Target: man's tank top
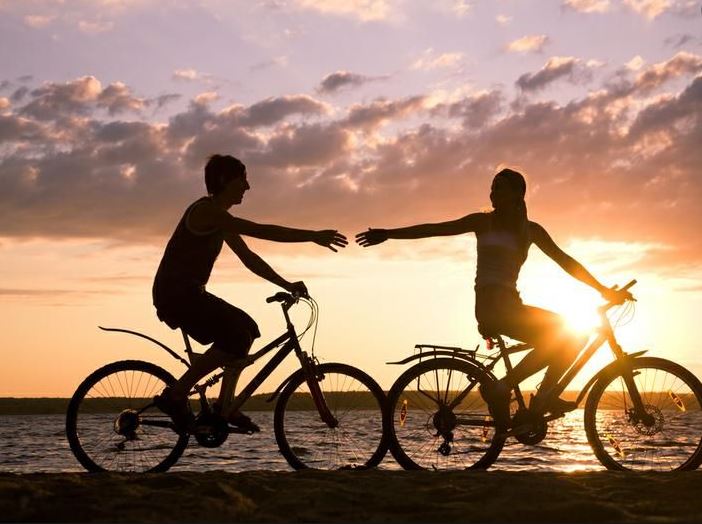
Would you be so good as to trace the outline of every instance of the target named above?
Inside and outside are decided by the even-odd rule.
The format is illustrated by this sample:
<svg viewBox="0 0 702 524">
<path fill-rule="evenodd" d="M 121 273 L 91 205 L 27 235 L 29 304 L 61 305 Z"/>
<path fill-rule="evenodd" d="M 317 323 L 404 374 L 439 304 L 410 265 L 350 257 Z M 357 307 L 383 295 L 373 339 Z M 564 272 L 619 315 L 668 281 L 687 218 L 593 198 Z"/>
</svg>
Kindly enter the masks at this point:
<svg viewBox="0 0 702 524">
<path fill-rule="evenodd" d="M 477 266 L 475 284 L 475 289 L 498 286 L 516 291 L 516 283 L 521 268 L 527 256 L 527 249 L 523 248 L 514 232 L 495 228 L 493 224 L 494 220 L 493 216 L 489 216 L 488 225 L 483 231 L 476 232 L 477 242 Z"/>
<path fill-rule="evenodd" d="M 157 307 L 175 296 L 202 290 L 208 281 L 214 264 L 221 250 L 224 238 L 223 231 L 217 228 L 207 232 L 195 233 L 188 226 L 189 215 L 194 207 L 205 201 L 210 197 L 203 197 L 189 206 L 184 213 L 167 245 L 155 278 L 153 288 L 154 303 Z"/>
</svg>

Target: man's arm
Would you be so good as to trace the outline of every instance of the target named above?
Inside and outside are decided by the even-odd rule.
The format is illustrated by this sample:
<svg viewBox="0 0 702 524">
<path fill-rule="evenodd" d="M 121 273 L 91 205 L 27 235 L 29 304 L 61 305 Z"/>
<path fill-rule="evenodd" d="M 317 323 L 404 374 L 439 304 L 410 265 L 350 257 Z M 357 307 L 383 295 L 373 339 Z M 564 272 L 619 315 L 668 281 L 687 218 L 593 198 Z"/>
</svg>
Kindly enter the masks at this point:
<svg viewBox="0 0 702 524">
<path fill-rule="evenodd" d="M 374 245 L 383 242 L 388 239 L 414 239 L 441 236 L 457 235 L 469 232 L 475 232 L 485 218 L 485 213 L 474 213 L 455 220 L 438 223 L 428 223 L 393 229 L 379 229 L 369 228 L 369 230 L 356 235 L 356 241 L 361 245 L 365 247 Z"/>
<path fill-rule="evenodd" d="M 233 216 L 225 210 L 207 202 L 204 202 L 193 210 L 192 221 L 200 224 L 203 231 L 217 227 L 230 234 L 237 235 L 244 235 L 262 239 L 280 242 L 314 242 L 323 247 L 327 247 L 333 251 L 337 251 L 334 246 L 339 247 L 345 247 L 348 243 L 345 236 L 334 230 L 304 230 L 269 224 L 261 224 Z"/>
<path fill-rule="evenodd" d="M 258 255 L 252 251 L 248 247 L 240 236 L 232 233 L 225 233 L 225 242 L 240 259 L 245 266 L 251 271 L 257 275 L 282 288 L 290 292 L 299 292 L 306 295 L 307 291 L 302 282 L 291 283 L 282 277 L 267 263 Z"/>
</svg>

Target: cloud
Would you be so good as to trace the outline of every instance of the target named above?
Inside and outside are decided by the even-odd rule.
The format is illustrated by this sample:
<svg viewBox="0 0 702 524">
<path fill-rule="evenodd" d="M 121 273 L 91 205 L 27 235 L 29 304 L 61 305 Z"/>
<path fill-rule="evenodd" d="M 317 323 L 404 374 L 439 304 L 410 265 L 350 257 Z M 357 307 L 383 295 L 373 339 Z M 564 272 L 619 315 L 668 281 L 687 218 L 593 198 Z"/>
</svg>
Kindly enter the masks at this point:
<svg viewBox="0 0 702 524">
<path fill-rule="evenodd" d="M 463 53 L 455 52 L 437 54 L 431 47 L 430 49 L 425 50 L 419 58 L 413 62 L 410 68 L 414 70 L 428 70 L 452 68 L 459 66 L 464 57 Z"/>
<path fill-rule="evenodd" d="M 241 125 L 250 127 L 269 126 L 274 124 L 292 115 L 322 115 L 330 111 L 327 105 L 307 95 L 288 95 L 280 97 L 272 97 L 256 103 L 241 111 L 238 121 Z"/>
<path fill-rule="evenodd" d="M 329 74 L 323 78 L 316 90 L 321 94 L 332 94 L 345 88 L 358 87 L 364 84 L 386 78 L 384 77 L 374 77 L 348 72 L 350 71 L 336 71 L 336 72 Z"/>
<path fill-rule="evenodd" d="M 55 120 L 73 115 L 78 116 L 85 116 L 98 109 L 106 109 L 111 115 L 128 111 L 137 111 L 144 107 L 145 101 L 132 95 L 129 88 L 122 83 L 118 82 L 108 85 L 104 90 L 99 80 L 92 76 L 86 76 L 75 80 L 63 83 L 48 83 L 30 92 L 31 101 L 22 108 L 22 114 L 41 120 Z"/>
<path fill-rule="evenodd" d="M 623 4 L 635 12 L 649 19 L 655 18 L 668 10 L 671 6 L 671 0 L 623 0 Z"/>
<path fill-rule="evenodd" d="M 210 96 L 198 97 L 164 122 L 147 121 L 131 108 L 109 112 L 110 103 L 134 98 L 128 87 L 115 82 L 109 91 L 98 80 L 84 77 L 67 82 L 46 84 L 0 114 L 0 219 L 3 237 L 95 237 L 162 244 L 185 205 L 203 193 L 202 168 L 208 156 L 221 151 L 241 157 L 249 169 L 252 190 L 235 213 L 259 221 L 314 228 L 334 217 L 334 226 L 349 234 L 372 225 L 380 227 L 450 219 L 487 207 L 490 179 L 499 164 L 517 165 L 527 174 L 529 214 L 562 242 L 573 236 L 665 246 L 646 253 L 641 262 L 659 268 L 702 262 L 702 248 L 698 228 L 702 220 L 702 179 L 698 176 L 702 158 L 702 86 L 697 55 L 679 53 L 660 63 L 621 72 L 618 82 L 606 81 L 581 97 L 559 102 L 547 99 L 511 105 L 503 88 L 461 95 L 441 103 L 432 103 L 431 93 L 393 99 L 378 99 L 333 110 L 309 95 L 288 95 L 214 109 Z M 665 84 L 670 90 L 657 95 L 652 90 Z M 37 107 L 35 102 L 46 98 L 52 101 Z M 138 116 L 125 121 L 123 114 Z"/>
<path fill-rule="evenodd" d="M 287 66 L 288 62 L 288 56 L 279 56 L 253 65 L 248 69 L 253 72 L 260 71 L 274 67 L 278 66 L 281 67 Z"/>
<path fill-rule="evenodd" d="M 550 41 L 546 35 L 529 35 L 513 41 L 509 43 L 505 46 L 505 50 L 509 52 L 518 52 L 522 53 L 527 52 L 534 52 L 538 53 L 542 52 L 544 48 Z"/>
<path fill-rule="evenodd" d="M 173 71 L 172 78 L 177 81 L 189 81 L 208 80 L 211 76 L 204 73 L 199 72 L 192 68 L 187 68 L 185 69 L 177 69 Z"/>
<path fill-rule="evenodd" d="M 114 28 L 114 22 L 110 21 L 98 20 L 79 20 L 78 23 L 78 27 L 81 32 L 88 34 L 98 34 L 110 31 Z"/>
<path fill-rule="evenodd" d="M 667 38 L 663 41 L 666 45 L 670 45 L 674 49 L 682 47 L 696 40 L 695 36 L 688 34 L 682 34 Z"/>
<path fill-rule="evenodd" d="M 608 12 L 611 8 L 611 4 L 610 0 L 565 0 L 561 3 L 563 7 L 575 11 L 585 13 L 603 13 Z"/>
<path fill-rule="evenodd" d="M 522 75 L 517 79 L 516 84 L 523 92 L 533 92 L 541 90 L 557 80 L 562 78 L 566 78 L 572 83 L 581 83 L 591 79 L 589 72 L 581 63 L 579 59 L 572 57 L 552 57 L 547 62 L 542 69 L 535 73 L 527 73 Z"/>
<path fill-rule="evenodd" d="M 23 21 L 26 26 L 36 29 L 40 29 L 46 27 L 53 22 L 56 16 L 36 15 L 27 15 L 23 17 Z"/>
<path fill-rule="evenodd" d="M 426 97 L 420 96 L 415 96 L 397 100 L 378 99 L 368 104 L 355 104 L 351 106 L 347 117 L 343 121 L 345 125 L 351 128 L 359 128 L 368 131 L 376 128 L 385 122 L 395 120 L 406 117 L 425 108 Z"/>
<path fill-rule="evenodd" d="M 313 10 L 326 15 L 332 15 L 356 18 L 364 22 L 386 20 L 391 14 L 391 2 L 388 0 L 293 0 L 294 4 L 301 8 L 309 10 Z"/>
<path fill-rule="evenodd" d="M 669 60 L 655 64 L 641 71 L 635 81 L 635 87 L 637 91 L 648 92 L 652 91 L 667 82 L 677 77 L 694 74 L 698 73 L 702 71 L 702 57 L 694 54 L 682 51 L 678 53 Z"/>
<path fill-rule="evenodd" d="M 506 15 L 500 14 L 498 15 L 497 15 L 495 19 L 498 24 L 503 27 L 507 26 L 512 23 L 513 17 Z"/>
</svg>

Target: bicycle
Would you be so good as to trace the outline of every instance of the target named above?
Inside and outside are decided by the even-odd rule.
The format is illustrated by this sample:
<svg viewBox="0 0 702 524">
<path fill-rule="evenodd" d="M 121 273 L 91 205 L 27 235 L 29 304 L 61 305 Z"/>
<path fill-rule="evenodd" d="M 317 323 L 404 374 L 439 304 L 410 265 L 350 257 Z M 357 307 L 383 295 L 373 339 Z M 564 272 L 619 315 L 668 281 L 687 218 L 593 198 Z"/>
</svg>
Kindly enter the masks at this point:
<svg viewBox="0 0 702 524">
<path fill-rule="evenodd" d="M 534 445 L 545 439 L 550 421 L 563 417 L 564 413 L 543 414 L 528 407 L 518 386 L 513 389 L 511 422 L 509 428 L 498 428 L 476 388 L 479 384 L 497 380 L 492 370 L 502 360 L 508 372 L 512 367 L 509 356 L 533 348 L 527 344 L 506 345 L 499 333 L 486 339 L 489 350 L 497 348 L 497 353 L 485 354 L 452 346 L 417 345 L 415 354 L 398 362 L 389 362 L 400 365 L 419 360 L 396 380 L 388 394 L 385 426 L 392 455 L 406 469 L 486 469 L 495 462 L 509 436 L 526 445 Z M 609 470 L 690 470 L 702 464 L 702 385 L 693 374 L 678 364 L 661 358 L 642 356 L 646 351 L 626 354 L 617 341 L 607 312 L 615 306 L 621 306 L 619 321 L 633 311 L 632 300 L 623 305 L 610 302 L 597 308 L 602 322 L 581 350 L 575 362 L 566 370 L 552 390 L 554 398 L 562 393 L 586 363 L 606 341 L 614 354 L 614 361 L 595 374 L 585 385 L 575 401 L 577 408 L 587 395 L 584 411 L 584 422 L 587 439 L 596 457 Z M 622 289 L 628 290 L 637 281 L 633 280 Z"/>
<path fill-rule="evenodd" d="M 234 398 L 230 387 L 226 398 L 231 398 L 230 410 L 239 410 L 271 373 L 293 351 L 301 365 L 269 395 L 266 402 L 276 401 L 274 412 L 274 433 L 279 450 L 293 468 L 341 469 L 372 468 L 382 461 L 387 449 L 382 419 L 385 394 L 375 380 L 358 368 L 342 363 L 320 363 L 314 355 L 314 337 L 310 355 L 301 349 L 300 339 L 313 325 L 315 336 L 318 320 L 318 306 L 313 299 L 280 292 L 265 300 L 280 303 L 287 330 L 258 351 L 238 361 L 236 366 L 226 367 L 194 387 L 190 394 L 199 400 L 189 402 L 199 408 L 193 429 L 177 431 L 171 418 L 156 408 L 153 396 L 177 381 L 168 371 L 152 363 L 136 360 L 118 361 L 102 367 L 91 374 L 79 385 L 68 406 L 66 421 L 66 434 L 72 451 L 81 465 L 90 472 L 107 471 L 154 472 L 165 471 L 175 464 L 188 445 L 191 432 L 201 447 L 212 448 L 221 446 L 230 434 L 246 432 L 229 425 L 223 417 L 214 412 L 205 392 L 229 372 L 247 367 L 278 347 L 272 357 Z M 187 367 L 201 354 L 193 351 L 188 335 L 181 330 L 189 363 L 168 346 L 144 334 L 126 329 L 100 327 L 106 331 L 129 333 L 153 342 Z M 299 301 L 310 306 L 310 317 L 305 330 L 298 335 L 287 311 Z"/>
</svg>

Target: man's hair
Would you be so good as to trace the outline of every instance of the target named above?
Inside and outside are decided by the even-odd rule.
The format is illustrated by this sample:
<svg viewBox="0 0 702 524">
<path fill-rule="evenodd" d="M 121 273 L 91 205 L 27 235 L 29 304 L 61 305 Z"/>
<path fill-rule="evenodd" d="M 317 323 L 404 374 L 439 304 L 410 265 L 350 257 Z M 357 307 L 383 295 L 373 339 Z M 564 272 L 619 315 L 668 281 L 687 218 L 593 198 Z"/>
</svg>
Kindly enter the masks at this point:
<svg viewBox="0 0 702 524">
<path fill-rule="evenodd" d="M 222 191 L 230 182 L 236 178 L 245 176 L 246 171 L 246 167 L 240 160 L 230 155 L 223 155 L 215 154 L 210 157 L 205 167 L 205 182 L 208 194 L 215 195 Z"/>
</svg>

